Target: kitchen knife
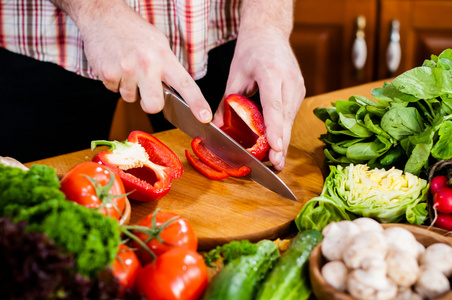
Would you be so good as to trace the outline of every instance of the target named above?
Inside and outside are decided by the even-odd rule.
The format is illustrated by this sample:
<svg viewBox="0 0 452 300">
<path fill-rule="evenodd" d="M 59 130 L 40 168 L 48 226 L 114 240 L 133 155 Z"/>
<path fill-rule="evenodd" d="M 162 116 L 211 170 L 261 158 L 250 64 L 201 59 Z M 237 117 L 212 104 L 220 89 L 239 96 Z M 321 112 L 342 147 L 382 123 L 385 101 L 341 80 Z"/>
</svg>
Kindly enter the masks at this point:
<svg viewBox="0 0 452 300">
<path fill-rule="evenodd" d="M 239 144 L 212 123 L 203 123 L 197 120 L 191 111 L 187 103 L 163 82 L 163 90 L 165 101 L 163 111 L 165 118 L 175 126 L 191 137 L 199 137 L 206 148 L 229 164 L 234 167 L 248 166 L 251 170 L 247 176 L 252 180 L 282 196 L 291 200 L 297 201 L 297 198 L 287 186 L 276 174 Z"/>
</svg>

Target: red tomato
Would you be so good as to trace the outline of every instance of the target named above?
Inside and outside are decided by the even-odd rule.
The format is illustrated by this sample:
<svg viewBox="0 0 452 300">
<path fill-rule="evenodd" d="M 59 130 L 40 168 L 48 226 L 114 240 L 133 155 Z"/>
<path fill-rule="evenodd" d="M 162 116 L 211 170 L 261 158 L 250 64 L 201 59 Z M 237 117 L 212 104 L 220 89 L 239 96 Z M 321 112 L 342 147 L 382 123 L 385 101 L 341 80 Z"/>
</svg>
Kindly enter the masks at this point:
<svg viewBox="0 0 452 300">
<path fill-rule="evenodd" d="M 73 201 L 90 208 L 99 208 L 99 212 L 119 220 L 125 208 L 125 190 L 122 181 L 117 173 L 106 166 L 93 162 L 84 162 L 77 165 L 67 172 L 61 181 L 61 191 L 65 194 L 67 199 Z M 90 178 L 97 182 L 93 185 Z M 111 183 L 111 175 L 115 175 Z M 108 186 L 110 182 L 111 187 Z"/>
<path fill-rule="evenodd" d="M 446 176 L 442 175 L 438 175 L 433 178 L 430 184 L 430 190 L 433 195 L 437 192 L 444 187 L 448 186 L 448 182 L 449 180 Z"/>
<path fill-rule="evenodd" d="M 132 292 L 135 288 L 135 284 L 138 273 L 141 271 L 142 267 L 137 256 L 134 251 L 124 244 L 120 244 L 117 256 L 111 266 L 113 274 L 118 280 L 120 285 L 119 296 L 122 296 L 128 290 Z"/>
<path fill-rule="evenodd" d="M 174 213 L 157 211 L 139 221 L 138 226 L 143 226 L 149 228 L 149 234 L 138 232 L 134 233 L 138 238 L 145 242 L 149 249 L 157 256 L 158 256 L 175 247 L 180 247 L 196 251 L 198 244 L 198 239 L 193 229 L 188 221 Z M 138 249 L 137 254 L 144 266 L 152 261 L 152 256 L 135 241 L 133 243 L 134 248 Z M 164 243 L 160 242 L 158 238 L 162 239 Z M 151 237 L 151 239 L 147 242 L 145 241 Z M 173 222 L 172 223 L 168 226 L 169 222 Z"/>
<path fill-rule="evenodd" d="M 161 255 L 157 257 L 156 261 L 145 266 L 139 274 L 137 280 L 137 289 L 138 293 L 145 296 L 149 299 L 157 300 L 162 299 L 182 299 L 186 300 L 197 299 L 203 294 L 208 282 L 208 272 L 203 257 L 195 251 L 179 247 L 175 247 Z"/>
<path fill-rule="evenodd" d="M 439 212 L 449 214 L 447 213 L 452 213 L 452 188 L 448 187 L 443 187 L 443 188 L 439 190 L 434 194 L 433 201 L 433 207 L 437 209 Z"/>
</svg>

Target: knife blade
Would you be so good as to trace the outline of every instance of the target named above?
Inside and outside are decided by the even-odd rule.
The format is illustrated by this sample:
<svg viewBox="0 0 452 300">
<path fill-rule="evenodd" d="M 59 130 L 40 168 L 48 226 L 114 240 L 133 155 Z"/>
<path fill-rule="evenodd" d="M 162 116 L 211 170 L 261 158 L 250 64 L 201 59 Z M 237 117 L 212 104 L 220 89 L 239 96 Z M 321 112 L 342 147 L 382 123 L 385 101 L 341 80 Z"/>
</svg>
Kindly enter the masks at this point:
<svg viewBox="0 0 452 300">
<path fill-rule="evenodd" d="M 252 180 L 280 195 L 291 200 L 297 201 L 296 197 L 283 181 L 272 171 L 265 165 L 234 140 L 212 123 L 203 123 L 197 120 L 191 111 L 187 103 L 168 86 L 163 82 L 163 90 L 165 102 L 163 112 L 166 119 L 175 126 L 192 138 L 199 137 L 202 141 L 205 147 L 233 167 L 248 166 L 251 170 L 247 176 Z"/>
</svg>

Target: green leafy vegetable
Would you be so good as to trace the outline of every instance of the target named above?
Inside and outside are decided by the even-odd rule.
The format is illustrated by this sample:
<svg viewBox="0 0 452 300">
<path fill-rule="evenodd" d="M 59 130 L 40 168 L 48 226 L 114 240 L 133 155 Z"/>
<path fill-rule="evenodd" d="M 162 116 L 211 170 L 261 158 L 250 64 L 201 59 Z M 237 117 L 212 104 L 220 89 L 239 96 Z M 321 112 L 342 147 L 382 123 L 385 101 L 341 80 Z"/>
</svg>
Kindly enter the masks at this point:
<svg viewBox="0 0 452 300">
<path fill-rule="evenodd" d="M 430 60 L 426 60 L 422 66 L 410 70 L 398 76 L 390 83 L 386 82 L 381 88 L 372 89 L 372 95 L 375 101 L 362 96 L 355 95 L 346 100 L 338 100 L 329 108 L 318 107 L 314 109 L 314 114 L 325 123 L 327 133 L 320 136 L 320 140 L 325 144 L 324 150 L 326 161 L 329 165 L 367 164 L 373 168 L 386 168 L 395 167 L 409 173 L 425 177 L 431 164 L 438 160 L 452 158 L 452 143 L 449 142 L 452 136 L 451 122 L 452 116 L 452 49 L 447 49 L 438 56 L 432 55 Z"/>
<path fill-rule="evenodd" d="M 54 168 L 42 165 L 33 165 L 28 172 L 19 169 L 0 165 L 0 210 L 1 216 L 9 216 L 13 218 L 14 222 L 27 221 L 27 232 L 43 232 L 54 241 L 55 245 L 61 247 L 64 251 L 73 255 L 75 262 L 74 271 L 89 278 L 94 278 L 98 273 L 106 268 L 114 259 L 118 249 L 120 240 L 118 223 L 114 220 L 106 217 L 98 212 L 65 199 L 64 194 L 59 191 L 60 184 Z"/>
<path fill-rule="evenodd" d="M 216 262 L 218 259 L 223 258 L 223 264 L 227 264 L 230 261 L 243 255 L 251 255 L 256 254 L 257 250 L 257 245 L 247 240 L 243 240 L 241 241 L 232 241 L 226 244 L 217 247 L 204 254 L 204 260 L 208 266 L 213 267 L 213 262 Z"/>
<path fill-rule="evenodd" d="M 395 223 L 406 222 L 419 225 L 423 224 L 428 215 L 427 208 L 428 184 L 426 180 L 394 168 L 388 170 L 382 169 L 371 169 L 366 165 L 355 165 L 351 164 L 345 168 L 339 165 L 330 167 L 331 172 L 325 181 L 321 195 L 308 201 L 296 217 L 295 222 L 299 230 L 316 229 L 320 231 L 331 221 L 352 220 L 358 217 L 368 217 L 373 218 L 383 223 Z"/>
<path fill-rule="evenodd" d="M 0 215 L 3 215 L 3 211 L 6 205 L 11 204 L 30 206 L 54 199 L 65 200 L 65 195 L 59 190 L 60 186 L 60 182 L 54 169 L 48 166 L 36 164 L 34 165 L 27 171 L 21 169 L 0 164 Z"/>
</svg>

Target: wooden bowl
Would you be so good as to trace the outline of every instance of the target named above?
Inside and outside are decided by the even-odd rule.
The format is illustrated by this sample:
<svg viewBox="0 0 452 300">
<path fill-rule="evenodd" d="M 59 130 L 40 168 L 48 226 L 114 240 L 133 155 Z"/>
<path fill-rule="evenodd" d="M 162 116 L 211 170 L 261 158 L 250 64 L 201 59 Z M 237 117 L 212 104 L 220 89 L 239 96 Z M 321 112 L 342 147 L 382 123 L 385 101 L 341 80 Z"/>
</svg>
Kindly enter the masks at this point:
<svg viewBox="0 0 452 300">
<path fill-rule="evenodd" d="M 316 300 L 355 300 L 357 299 L 344 292 L 338 290 L 326 282 L 321 273 L 321 269 L 326 262 L 326 261 L 321 253 L 321 242 L 311 252 L 309 260 L 309 273 L 313 292 Z M 404 224 L 382 224 L 383 228 L 395 227 L 401 227 L 406 229 L 413 233 L 417 240 L 426 247 L 435 243 L 444 243 L 452 246 L 452 239 L 442 234 L 442 232 L 435 229 L 430 230 L 425 226 L 419 226 Z M 440 300 L 452 299 L 452 291 L 451 291 L 442 297 L 435 299 Z"/>
<path fill-rule="evenodd" d="M 131 205 L 129 200 L 126 196 L 125 207 L 122 217 L 118 220 L 119 225 L 126 225 L 129 223 L 131 215 Z"/>
</svg>

